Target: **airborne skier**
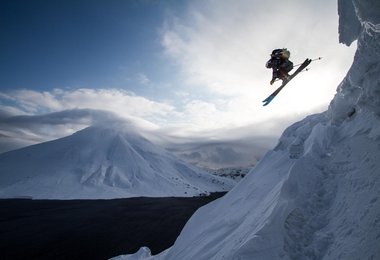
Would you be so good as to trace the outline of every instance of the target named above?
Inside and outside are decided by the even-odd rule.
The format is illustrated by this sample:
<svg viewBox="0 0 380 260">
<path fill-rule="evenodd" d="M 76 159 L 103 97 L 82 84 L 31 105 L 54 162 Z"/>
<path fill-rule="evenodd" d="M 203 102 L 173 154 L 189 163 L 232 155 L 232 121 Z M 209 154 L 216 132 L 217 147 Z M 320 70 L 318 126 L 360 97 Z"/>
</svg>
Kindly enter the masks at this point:
<svg viewBox="0 0 380 260">
<path fill-rule="evenodd" d="M 277 49 L 273 50 L 271 55 L 271 59 L 267 61 L 266 66 L 267 68 L 271 68 L 273 71 L 272 75 L 272 79 L 270 82 L 271 86 L 274 82 L 278 78 L 284 81 L 289 79 L 289 74 L 288 74 L 293 68 L 293 63 L 289 60 L 290 54 L 290 52 L 285 48 L 281 48 L 283 49 Z"/>
<path fill-rule="evenodd" d="M 275 81 L 278 78 L 282 80 L 282 84 L 270 95 L 263 101 L 263 106 L 268 105 L 277 95 L 288 83 L 291 80 L 299 73 L 301 72 L 313 61 L 323 59 L 320 57 L 315 59 L 311 59 L 307 58 L 304 62 L 293 66 L 293 63 L 289 60 L 290 52 L 285 48 L 281 49 L 276 49 L 272 51 L 271 58 L 266 64 L 266 68 L 272 68 L 273 72 L 272 77 L 270 84 L 272 85 Z M 300 66 L 290 75 L 288 73 L 296 66 Z"/>
<path fill-rule="evenodd" d="M 262 101 L 264 102 L 263 106 L 265 106 L 269 104 L 286 85 L 292 79 L 299 73 L 305 69 L 313 60 L 311 59 L 307 59 L 301 64 L 295 66 L 299 66 L 296 71 L 289 75 L 288 72 L 293 68 L 293 64 L 287 59 L 282 61 L 276 60 L 278 59 L 272 57 L 272 59 L 267 62 L 267 67 L 270 67 L 269 66 L 273 68 L 273 77 L 270 83 L 271 83 L 272 85 L 276 78 L 278 78 L 282 79 L 282 83 L 280 87 L 279 87 L 269 96 L 264 100 Z M 320 58 L 317 59 L 321 59 L 321 56 Z"/>
</svg>

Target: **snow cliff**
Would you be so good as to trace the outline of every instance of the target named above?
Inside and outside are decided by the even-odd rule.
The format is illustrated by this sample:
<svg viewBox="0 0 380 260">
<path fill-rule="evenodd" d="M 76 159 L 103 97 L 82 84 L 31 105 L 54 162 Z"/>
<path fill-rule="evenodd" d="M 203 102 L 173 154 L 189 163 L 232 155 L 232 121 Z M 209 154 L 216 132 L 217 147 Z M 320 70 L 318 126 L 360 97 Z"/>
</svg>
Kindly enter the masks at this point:
<svg viewBox="0 0 380 260">
<path fill-rule="evenodd" d="M 380 0 L 339 0 L 340 30 L 340 41 L 349 45 L 357 38 L 357 50 L 353 64 L 345 78 L 339 86 L 328 110 L 324 113 L 310 116 L 288 128 L 283 134 L 274 150 L 269 152 L 260 162 L 237 186 L 222 198 L 198 210 L 189 221 L 172 247 L 156 256 L 150 256 L 149 248 L 142 248 L 137 254 L 120 257 L 126 259 L 216 259 L 256 259 L 260 260 L 289 259 L 380 259 Z"/>
<path fill-rule="evenodd" d="M 141 136 L 130 124 L 114 121 L 90 127 L 76 133 L 71 136 L 6 153 L 0 155 L 0 197 L 31 197 L 41 199 L 102 199 L 143 196 L 157 197 L 180 196 L 194 196 L 208 193 L 214 191 L 223 191 L 231 189 L 235 183 L 233 181 L 208 174 L 183 162 Z"/>
</svg>

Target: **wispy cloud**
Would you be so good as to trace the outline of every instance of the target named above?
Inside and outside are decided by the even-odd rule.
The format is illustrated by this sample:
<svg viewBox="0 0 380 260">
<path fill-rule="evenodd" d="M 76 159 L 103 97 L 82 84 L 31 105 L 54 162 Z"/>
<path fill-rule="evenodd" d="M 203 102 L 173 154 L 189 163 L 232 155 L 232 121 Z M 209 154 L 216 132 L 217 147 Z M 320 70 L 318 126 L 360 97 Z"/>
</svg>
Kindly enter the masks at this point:
<svg viewBox="0 0 380 260">
<path fill-rule="evenodd" d="M 75 109 L 41 115 L 22 115 L 6 117 L 0 119 L 0 153 L 3 152 L 42 142 L 51 140 L 69 135 L 97 121 L 110 117 L 110 113 L 102 111 L 81 110 Z"/>
<path fill-rule="evenodd" d="M 49 91 L 18 90 L 5 93 L 0 93 L 0 100 L 2 104 L 0 107 L 0 152 L 62 137 L 70 134 L 94 123 L 108 119 L 122 118 L 133 122 L 144 129 L 156 129 L 161 125 L 165 125 L 167 119 L 178 115 L 174 107 L 167 103 L 157 102 L 134 94 L 123 90 L 111 89 L 83 89 L 68 90 L 56 89 Z"/>
<path fill-rule="evenodd" d="M 144 131 L 151 131 L 157 129 L 157 126 L 147 121 L 140 118 L 132 117 L 127 118 L 119 116 L 115 113 L 103 110 L 87 109 L 69 109 L 56 112 L 38 115 L 24 115 L 5 117 L 0 119 L 0 153 L 30 145 L 55 139 L 67 136 L 90 125 L 99 124 L 103 125 L 118 122 L 128 122 L 131 126 L 136 127 Z"/>
<path fill-rule="evenodd" d="M 90 89 L 83 88 L 72 90 L 55 89 L 52 91 L 46 91 L 42 92 L 31 90 L 18 90 L 1 94 L 0 99 L 7 101 L 12 101 L 12 105 L 4 106 L 3 109 L 10 114 L 22 111 L 23 114 L 32 115 L 70 109 L 95 109 L 109 111 L 125 117 L 132 117 L 132 116 L 144 118 L 145 117 L 155 116 L 159 117 L 174 113 L 174 107 L 167 103 L 153 101 L 143 97 L 135 95 L 130 92 L 118 89 Z"/>
<path fill-rule="evenodd" d="M 143 97 L 137 96 L 122 90 L 100 90 L 86 89 L 68 90 L 56 89 L 50 92 L 42 92 L 26 90 L 20 90 L 0 94 L 0 100 L 7 105 L 0 108 L 0 152 L 6 151 L 37 143 L 51 140 L 69 135 L 92 124 L 100 122 L 105 123 L 109 120 L 128 120 L 147 133 L 153 131 L 156 138 L 165 143 L 187 143 L 190 139 L 197 143 L 203 143 L 207 140 L 234 140 L 258 138 L 271 140 L 265 142 L 267 147 L 274 143 L 274 135 L 278 134 L 282 126 L 290 122 L 282 123 L 277 122 L 281 127 L 266 122 L 263 126 L 255 125 L 250 125 L 245 128 L 235 128 L 250 121 L 248 120 L 241 122 L 234 118 L 234 113 L 229 110 L 230 105 L 223 100 L 213 103 L 200 100 L 188 100 L 184 108 L 180 110 L 167 103 L 153 101 Z"/>
<path fill-rule="evenodd" d="M 137 79 L 140 84 L 144 85 L 148 85 L 152 83 L 151 81 L 145 73 L 140 73 L 137 75 Z"/>
</svg>

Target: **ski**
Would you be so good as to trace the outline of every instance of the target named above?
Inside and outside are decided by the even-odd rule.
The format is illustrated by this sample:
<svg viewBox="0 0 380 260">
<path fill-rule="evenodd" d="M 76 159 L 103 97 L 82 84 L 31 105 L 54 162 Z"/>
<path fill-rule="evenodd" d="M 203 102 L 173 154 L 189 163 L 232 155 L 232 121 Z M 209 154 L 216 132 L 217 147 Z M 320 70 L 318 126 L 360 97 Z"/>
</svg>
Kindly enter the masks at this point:
<svg viewBox="0 0 380 260">
<path fill-rule="evenodd" d="M 283 81 L 282 85 L 276 89 L 273 93 L 264 100 L 262 102 L 264 103 L 263 106 L 267 106 L 277 95 L 295 76 L 306 68 L 312 61 L 311 59 L 306 59 L 292 75 L 290 75 L 288 79 Z"/>
</svg>

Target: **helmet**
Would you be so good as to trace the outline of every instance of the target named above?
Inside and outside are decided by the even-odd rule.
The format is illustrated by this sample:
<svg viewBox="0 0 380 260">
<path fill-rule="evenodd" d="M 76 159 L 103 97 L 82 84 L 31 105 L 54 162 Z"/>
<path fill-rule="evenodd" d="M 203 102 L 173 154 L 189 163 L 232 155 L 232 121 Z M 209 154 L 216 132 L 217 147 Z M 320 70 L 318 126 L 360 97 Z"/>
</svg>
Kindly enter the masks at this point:
<svg viewBox="0 0 380 260">
<path fill-rule="evenodd" d="M 271 57 L 280 57 L 281 55 L 282 49 L 276 49 L 272 51 Z"/>
</svg>

